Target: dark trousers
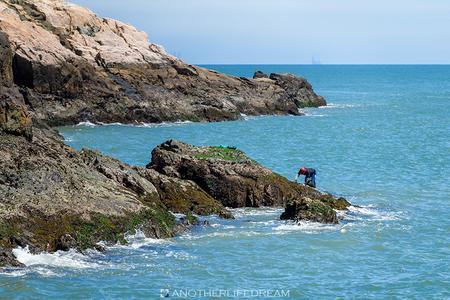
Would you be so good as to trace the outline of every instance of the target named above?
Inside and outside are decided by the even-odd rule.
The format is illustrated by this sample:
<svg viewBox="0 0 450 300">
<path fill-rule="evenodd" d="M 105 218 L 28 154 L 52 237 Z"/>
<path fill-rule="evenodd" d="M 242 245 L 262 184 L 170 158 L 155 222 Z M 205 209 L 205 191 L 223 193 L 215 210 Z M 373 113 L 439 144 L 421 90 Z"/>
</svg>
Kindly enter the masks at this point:
<svg viewBox="0 0 450 300">
<path fill-rule="evenodd" d="M 315 174 L 311 174 L 313 175 L 307 176 L 305 178 L 305 185 L 307 185 L 314 188 L 316 187 L 315 176 Z"/>
</svg>

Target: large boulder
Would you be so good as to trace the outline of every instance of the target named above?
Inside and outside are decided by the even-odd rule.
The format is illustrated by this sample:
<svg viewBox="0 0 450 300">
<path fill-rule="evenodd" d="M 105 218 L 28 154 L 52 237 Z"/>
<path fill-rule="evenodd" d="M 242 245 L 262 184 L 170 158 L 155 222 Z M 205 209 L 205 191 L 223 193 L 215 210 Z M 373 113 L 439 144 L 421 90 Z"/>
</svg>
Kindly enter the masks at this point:
<svg viewBox="0 0 450 300">
<path fill-rule="evenodd" d="M 281 220 L 308 221 L 312 221 L 315 222 L 337 224 L 338 220 L 336 213 L 332 208 L 319 200 L 304 197 L 296 199 L 287 201 L 285 208 L 285 210 L 280 217 Z"/>
<path fill-rule="evenodd" d="M 304 107 L 325 106 L 326 102 L 324 98 L 316 95 L 313 90 L 311 85 L 306 79 L 290 74 L 279 74 L 273 73 L 268 77 L 273 80 L 274 80 L 277 85 L 281 87 L 286 91 L 288 99 L 292 100 L 298 107 L 302 108 Z"/>
</svg>

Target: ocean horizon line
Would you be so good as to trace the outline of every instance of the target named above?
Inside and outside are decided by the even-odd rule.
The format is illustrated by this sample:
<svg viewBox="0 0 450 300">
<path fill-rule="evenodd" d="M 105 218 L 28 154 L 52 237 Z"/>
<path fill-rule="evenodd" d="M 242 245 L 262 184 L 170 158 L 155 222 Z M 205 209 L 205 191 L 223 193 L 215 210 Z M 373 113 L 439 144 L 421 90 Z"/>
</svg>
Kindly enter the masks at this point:
<svg viewBox="0 0 450 300">
<path fill-rule="evenodd" d="M 450 66 L 450 63 L 436 64 L 420 64 L 416 63 L 404 64 L 400 63 L 396 64 L 395 63 L 373 64 L 369 63 L 363 64 L 341 63 L 323 63 L 319 64 L 303 63 L 305 64 L 299 63 L 294 63 L 290 64 L 286 63 L 259 63 L 261 64 L 255 63 L 247 63 L 249 64 L 243 63 L 188 63 L 192 65 L 203 66 L 253 66 L 251 65 L 258 66 Z"/>
</svg>

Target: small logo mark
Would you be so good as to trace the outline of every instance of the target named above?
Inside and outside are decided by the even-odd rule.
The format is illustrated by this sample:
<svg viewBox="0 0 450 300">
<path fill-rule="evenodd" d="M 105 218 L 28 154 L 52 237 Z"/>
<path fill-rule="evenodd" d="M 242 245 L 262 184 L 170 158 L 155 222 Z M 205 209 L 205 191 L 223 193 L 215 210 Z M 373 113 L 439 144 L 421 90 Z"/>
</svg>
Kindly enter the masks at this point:
<svg viewBox="0 0 450 300">
<path fill-rule="evenodd" d="M 169 289 L 160 289 L 160 298 L 168 298 L 169 296 Z"/>
</svg>

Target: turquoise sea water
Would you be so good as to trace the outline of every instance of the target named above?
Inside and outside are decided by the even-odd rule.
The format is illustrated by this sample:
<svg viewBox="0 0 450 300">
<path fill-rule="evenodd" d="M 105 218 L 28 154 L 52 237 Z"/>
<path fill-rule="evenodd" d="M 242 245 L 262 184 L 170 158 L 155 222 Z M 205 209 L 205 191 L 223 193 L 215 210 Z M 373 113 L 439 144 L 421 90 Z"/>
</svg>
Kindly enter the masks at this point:
<svg viewBox="0 0 450 300">
<path fill-rule="evenodd" d="M 290 72 L 306 77 L 313 85 L 316 91 L 327 99 L 329 107 L 305 109 L 306 117 L 245 117 L 242 121 L 215 123 L 145 124 L 141 126 L 108 125 L 98 126 L 84 125 L 60 128 L 68 143 L 78 149 L 85 147 L 95 148 L 131 164 L 144 165 L 149 162 L 151 150 L 159 143 L 172 138 L 199 145 L 231 145 L 239 147 L 262 164 L 292 179 L 299 166 L 306 165 L 318 169 L 317 183 L 320 189 L 344 196 L 359 206 L 344 214 L 344 221 L 335 226 L 310 223 L 292 224 L 277 220 L 283 210 L 270 208 L 234 210 L 236 220 L 221 220 L 210 216 L 211 227 L 195 227 L 192 232 L 167 241 L 146 240 L 140 233 L 129 237 L 130 245 L 111 247 L 106 253 L 90 252 L 83 255 L 76 252 L 32 255 L 22 248 L 14 252 L 28 267 L 22 270 L 11 270 L 0 275 L 0 295 L 6 297 L 22 297 L 83 298 L 87 297 L 128 298 L 159 298 L 162 289 L 163 294 L 197 297 L 209 292 L 211 296 L 226 295 L 251 298 L 288 295 L 292 298 L 391 298 L 450 299 L 450 66 L 207 66 L 234 75 L 250 77 L 257 68 L 266 72 Z"/>
</svg>

